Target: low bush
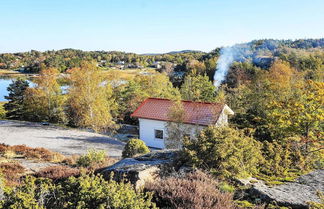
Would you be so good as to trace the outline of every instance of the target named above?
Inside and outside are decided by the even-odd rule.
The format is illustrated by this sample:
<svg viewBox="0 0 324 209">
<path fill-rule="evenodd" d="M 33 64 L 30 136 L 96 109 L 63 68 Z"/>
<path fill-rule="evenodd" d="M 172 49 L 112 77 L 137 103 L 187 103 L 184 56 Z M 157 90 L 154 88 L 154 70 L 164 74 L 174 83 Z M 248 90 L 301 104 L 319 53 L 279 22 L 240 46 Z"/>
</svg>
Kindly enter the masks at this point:
<svg viewBox="0 0 324 209">
<path fill-rule="evenodd" d="M 16 162 L 3 162 L 5 163 L 0 163 L 0 171 L 5 179 L 7 184 L 10 185 L 16 185 L 19 181 L 20 176 L 25 173 L 25 169 L 20 163 Z"/>
<path fill-rule="evenodd" d="M 16 157 L 17 156 L 15 152 L 11 150 L 6 150 L 3 155 L 3 157 L 8 158 L 6 159 L 11 159 Z"/>
<path fill-rule="evenodd" d="M 72 176 L 79 176 L 80 174 L 80 170 L 76 168 L 72 168 L 67 166 L 52 166 L 50 167 L 49 167 L 42 169 L 34 174 L 35 177 L 50 178 L 48 179 L 56 180 L 60 180 L 65 179 Z"/>
<path fill-rule="evenodd" d="M 148 148 L 142 140 L 138 139 L 130 139 L 126 144 L 122 153 L 122 157 L 124 158 L 133 157 L 137 155 L 145 154 L 150 152 L 149 148 Z"/>
<path fill-rule="evenodd" d="M 13 151 L 18 155 L 24 155 L 27 151 L 28 150 L 32 148 L 25 146 L 27 145 L 13 145 L 15 146 L 10 146 L 9 149 Z"/>
<path fill-rule="evenodd" d="M 235 187 L 225 182 L 223 182 L 219 184 L 218 187 L 220 191 L 225 192 L 233 192 L 235 191 Z"/>
<path fill-rule="evenodd" d="M 51 208 L 59 208 L 63 209 L 76 208 L 84 209 L 89 208 L 103 208 L 120 209 L 151 208 L 155 208 L 154 204 L 151 202 L 152 194 L 146 193 L 140 191 L 136 192 L 132 185 L 127 183 L 118 183 L 114 181 L 106 181 L 100 176 L 95 175 L 91 174 L 92 175 L 83 175 L 77 178 L 71 177 L 66 181 L 60 184 L 57 188 L 56 199 L 51 202 Z"/>
<path fill-rule="evenodd" d="M 263 158 L 261 154 L 261 144 L 252 138 L 245 135 L 242 131 L 227 127 L 218 127 L 210 126 L 210 127 L 203 129 L 198 136 L 196 140 L 185 139 L 183 144 L 182 157 L 183 161 L 197 167 L 205 169 L 220 177 L 244 177 L 249 176 L 258 172 L 258 166 L 263 162 Z"/>
<path fill-rule="evenodd" d="M 290 137 L 285 139 L 282 141 L 264 142 L 262 150 L 262 153 L 265 159 L 265 160 L 260 170 L 260 177 L 267 178 L 272 181 L 276 180 L 283 181 L 290 181 L 302 174 L 313 169 L 323 169 L 323 163 L 321 166 L 321 162 L 324 158 L 324 151 L 317 147 L 314 148 L 315 151 L 306 151 L 306 147 L 307 145 L 298 138 L 294 138 Z M 310 149 L 310 145 L 309 145 L 308 149 Z"/>
<path fill-rule="evenodd" d="M 113 209 L 144 209 L 155 208 L 155 205 L 151 202 L 152 194 L 139 191 L 136 192 L 132 185 L 123 183 L 118 183 L 114 181 L 105 181 L 101 176 L 91 175 L 82 175 L 79 177 L 72 177 L 58 183 L 54 184 L 52 180 L 44 178 L 36 178 L 31 176 L 27 176 L 20 185 L 14 188 L 8 188 L 4 189 L 4 196 L 0 203 L 0 208 L 27 209 L 43 209 L 47 208 L 68 209 L 74 208 L 83 209 L 95 208 L 100 209 L 108 208 Z"/>
<path fill-rule="evenodd" d="M 65 156 L 59 153 L 50 151 L 50 150 L 43 148 L 34 148 L 28 147 L 25 145 L 17 145 L 11 146 L 4 144 L 0 144 L 0 154 L 5 157 L 8 158 L 13 158 L 18 156 L 16 155 L 30 159 L 36 159 L 53 162 L 62 162 L 65 158 Z"/>
<path fill-rule="evenodd" d="M 153 201 L 156 202 L 157 206 L 161 208 L 170 208 L 185 209 L 189 208 L 194 209 L 230 209 L 235 208 L 232 195 L 232 193 L 222 192 L 217 189 L 218 182 L 214 180 L 212 176 L 206 174 L 200 171 L 192 172 L 181 177 L 173 177 L 173 176 L 162 179 L 161 180 L 149 183 L 145 185 L 146 190 L 154 193 Z"/>
<path fill-rule="evenodd" d="M 78 160 L 80 156 L 78 155 L 73 155 L 65 157 L 63 161 L 61 162 L 66 165 L 75 166 L 77 164 L 77 160 Z"/>
<path fill-rule="evenodd" d="M 52 162 L 60 162 L 64 160 L 65 158 L 66 157 L 58 153 L 50 151 L 44 148 L 30 148 L 28 149 L 27 149 L 24 155 L 26 158 L 33 159 L 39 159 Z"/>
<path fill-rule="evenodd" d="M 2 156 L 5 152 L 6 151 L 7 151 L 9 147 L 10 146 L 2 143 L 0 145 L 0 153 Z"/>
<path fill-rule="evenodd" d="M 41 178 L 37 179 L 31 176 L 26 176 L 26 177 L 21 184 L 14 188 L 4 189 L 3 199 L 0 202 L 0 208 L 25 209 L 45 209 L 46 207 L 45 203 L 47 202 L 49 198 L 53 198 L 54 190 L 54 186 L 50 180 Z"/>
<path fill-rule="evenodd" d="M 103 150 L 99 150 L 97 151 L 93 149 L 89 150 L 88 150 L 87 154 L 80 156 L 76 163 L 77 163 L 78 166 L 85 167 L 93 167 L 99 164 L 103 164 L 106 160 L 107 156 L 105 151 Z"/>
</svg>

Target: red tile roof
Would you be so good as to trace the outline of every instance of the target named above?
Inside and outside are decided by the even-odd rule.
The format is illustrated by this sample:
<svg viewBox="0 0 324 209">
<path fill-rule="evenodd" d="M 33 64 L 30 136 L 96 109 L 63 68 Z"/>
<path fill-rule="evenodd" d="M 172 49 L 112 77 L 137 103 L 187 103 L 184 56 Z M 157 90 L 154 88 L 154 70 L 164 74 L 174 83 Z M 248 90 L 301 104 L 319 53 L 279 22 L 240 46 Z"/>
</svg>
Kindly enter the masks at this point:
<svg viewBox="0 0 324 209">
<path fill-rule="evenodd" d="M 216 123 L 223 109 L 224 105 L 217 103 L 210 103 L 187 101 L 181 101 L 185 112 L 184 121 L 182 122 L 189 124 L 194 124 L 208 126 Z M 167 99 L 155 98 L 149 98 L 142 102 L 142 103 L 134 112 L 131 116 L 134 117 L 148 119 L 166 121 L 170 121 L 168 114 L 170 109 L 174 103 L 173 101 Z"/>
</svg>

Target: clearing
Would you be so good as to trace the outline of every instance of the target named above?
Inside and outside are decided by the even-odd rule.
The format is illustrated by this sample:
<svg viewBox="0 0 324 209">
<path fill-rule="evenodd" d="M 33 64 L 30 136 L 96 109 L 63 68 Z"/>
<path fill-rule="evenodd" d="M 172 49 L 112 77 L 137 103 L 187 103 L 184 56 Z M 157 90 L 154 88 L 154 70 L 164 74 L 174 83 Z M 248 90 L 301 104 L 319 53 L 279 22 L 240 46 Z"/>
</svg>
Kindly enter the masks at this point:
<svg viewBox="0 0 324 209">
<path fill-rule="evenodd" d="M 0 120 L 0 143 L 4 143 L 10 145 L 21 145 L 23 144 L 30 147 L 43 147 L 50 150 L 61 153 L 65 155 L 82 154 L 86 153 L 90 149 L 96 149 L 105 150 L 110 157 L 120 157 L 125 143 L 105 135 L 99 134 L 77 129 L 68 128 L 64 128 L 52 125 L 48 126 L 41 125 L 40 123 L 25 122 L 17 121 Z"/>
</svg>

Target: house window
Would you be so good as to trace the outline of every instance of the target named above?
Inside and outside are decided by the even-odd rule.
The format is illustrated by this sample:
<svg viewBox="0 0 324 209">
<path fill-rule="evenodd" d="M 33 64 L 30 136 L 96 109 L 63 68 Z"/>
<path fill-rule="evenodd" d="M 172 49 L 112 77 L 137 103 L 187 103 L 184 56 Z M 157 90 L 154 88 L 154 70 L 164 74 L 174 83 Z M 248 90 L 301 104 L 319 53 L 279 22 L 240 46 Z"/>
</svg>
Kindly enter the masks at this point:
<svg viewBox="0 0 324 209">
<path fill-rule="evenodd" d="M 163 139 L 163 130 L 155 130 L 155 138 L 158 139 Z"/>
</svg>

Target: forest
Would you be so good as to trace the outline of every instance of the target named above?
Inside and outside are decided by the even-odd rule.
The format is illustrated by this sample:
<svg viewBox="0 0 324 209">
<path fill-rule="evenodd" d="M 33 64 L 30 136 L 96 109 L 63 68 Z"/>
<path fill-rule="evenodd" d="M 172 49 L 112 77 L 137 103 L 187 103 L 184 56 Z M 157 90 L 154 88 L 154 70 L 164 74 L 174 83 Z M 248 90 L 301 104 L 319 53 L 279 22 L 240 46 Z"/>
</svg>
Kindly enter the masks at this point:
<svg viewBox="0 0 324 209">
<path fill-rule="evenodd" d="M 89 162 L 91 157 L 85 160 L 85 167 L 81 162 L 72 164 L 79 174 L 66 175 L 64 179 L 27 177 L 19 184 L 14 183 L 16 189 L 4 189 L 5 198 L 0 204 L 7 208 L 95 208 L 276 208 L 275 204 L 264 205 L 249 199 L 236 199 L 234 193 L 240 190 L 234 179 L 252 176 L 265 181 L 271 186 L 294 180 L 301 175 L 324 167 L 324 39 L 278 40 L 266 39 L 235 45 L 237 49 L 235 58 L 220 86 L 215 87 L 213 78 L 218 60 L 222 53 L 222 48 L 218 48 L 208 53 L 196 51 L 173 52 L 164 54 L 140 55 L 132 53 L 96 51 L 88 52 L 70 49 L 43 52 L 7 53 L 0 55 L 0 69 L 15 70 L 23 68 L 23 73 L 37 73 L 38 75 L 33 81 L 36 85 L 32 87 L 23 79 L 18 79 L 9 86 L 8 102 L 0 108 L 0 118 L 53 123 L 71 127 L 88 128 L 101 133 L 111 133 L 117 130 L 121 124 L 138 124 L 130 115 L 142 101 L 149 97 L 164 98 L 176 101 L 186 100 L 227 104 L 236 114 L 230 118 L 229 127 L 224 128 L 208 127 L 196 135 L 198 140 L 188 140 L 183 133 L 179 139 L 183 142 L 179 162 L 198 170 L 183 177 L 166 175 L 164 182 L 148 185 L 139 192 L 135 191 L 129 183 L 118 183 L 114 181 L 105 181 L 99 176 L 94 175 Z M 146 68 L 150 68 L 150 73 L 139 73 L 124 82 L 118 83 L 121 79 L 118 73 L 108 76 L 104 73 L 121 64 L 146 72 Z M 137 146 L 142 147 L 127 155 L 126 149 L 124 158 L 149 151 L 146 146 L 133 141 L 124 148 L 131 149 Z M 185 192 L 181 198 L 171 191 L 181 191 L 187 184 L 194 185 L 194 192 Z M 194 199 L 194 195 L 211 198 L 202 203 Z M 321 208 L 324 204 L 310 203 L 310 208 Z M 61 87 L 62 83 L 70 86 L 65 93 Z M 87 191 L 90 184 L 95 185 L 95 189 Z M 156 67 L 156 62 L 160 63 L 161 67 Z M 5 147 L 1 153 L 7 153 Z M 20 151 L 10 149 L 16 153 Z M 72 194 L 76 189 L 80 191 Z"/>
</svg>

